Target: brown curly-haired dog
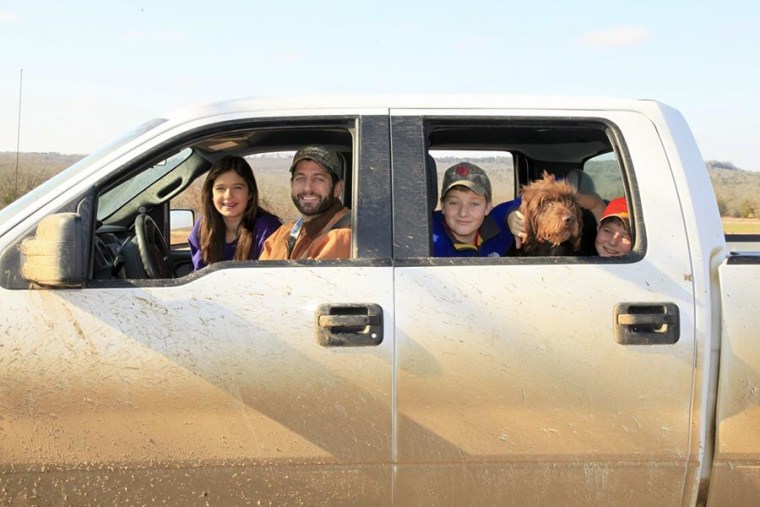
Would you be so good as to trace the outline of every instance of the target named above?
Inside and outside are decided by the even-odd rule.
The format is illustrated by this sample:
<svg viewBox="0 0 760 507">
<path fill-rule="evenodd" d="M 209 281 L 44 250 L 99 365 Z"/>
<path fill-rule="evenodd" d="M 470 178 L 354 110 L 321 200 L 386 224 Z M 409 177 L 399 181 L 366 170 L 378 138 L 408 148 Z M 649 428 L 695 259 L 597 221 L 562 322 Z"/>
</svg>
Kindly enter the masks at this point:
<svg viewBox="0 0 760 507">
<path fill-rule="evenodd" d="M 522 247 L 523 255 L 538 256 L 551 256 L 576 255 L 580 250 L 581 246 L 583 218 L 581 208 L 577 202 L 577 190 L 565 180 L 558 180 L 551 174 L 544 172 L 542 178 L 522 187 L 520 211 L 524 216 L 524 222 L 526 237 Z"/>
</svg>

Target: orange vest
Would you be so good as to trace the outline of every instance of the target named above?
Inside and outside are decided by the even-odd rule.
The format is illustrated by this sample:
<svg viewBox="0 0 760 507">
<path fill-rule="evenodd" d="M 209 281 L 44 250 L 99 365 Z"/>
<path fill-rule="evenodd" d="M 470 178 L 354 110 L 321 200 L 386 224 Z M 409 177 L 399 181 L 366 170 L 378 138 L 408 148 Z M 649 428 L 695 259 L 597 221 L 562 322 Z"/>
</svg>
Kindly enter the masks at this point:
<svg viewBox="0 0 760 507">
<path fill-rule="evenodd" d="M 295 222 L 286 223 L 277 229 L 265 242 L 259 260 L 311 259 L 351 259 L 351 243 L 352 231 L 350 226 L 334 228 L 332 227 L 351 211 L 347 207 L 335 214 L 335 215 L 315 237 L 308 236 L 302 228 L 292 250 L 290 257 L 288 257 L 288 241 L 291 229 Z"/>
</svg>

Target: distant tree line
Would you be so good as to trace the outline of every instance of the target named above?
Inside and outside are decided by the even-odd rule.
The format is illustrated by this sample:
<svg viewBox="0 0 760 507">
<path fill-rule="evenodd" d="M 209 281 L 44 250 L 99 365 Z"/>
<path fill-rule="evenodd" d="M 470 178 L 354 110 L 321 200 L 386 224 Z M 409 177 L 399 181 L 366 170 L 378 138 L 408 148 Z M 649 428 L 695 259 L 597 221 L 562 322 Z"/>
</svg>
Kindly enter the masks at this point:
<svg viewBox="0 0 760 507">
<path fill-rule="evenodd" d="M 757 218 L 760 211 L 760 172 L 748 171 L 739 169 L 729 162 L 706 161 L 715 192 L 718 206 L 722 216 L 748 218 Z"/>
</svg>

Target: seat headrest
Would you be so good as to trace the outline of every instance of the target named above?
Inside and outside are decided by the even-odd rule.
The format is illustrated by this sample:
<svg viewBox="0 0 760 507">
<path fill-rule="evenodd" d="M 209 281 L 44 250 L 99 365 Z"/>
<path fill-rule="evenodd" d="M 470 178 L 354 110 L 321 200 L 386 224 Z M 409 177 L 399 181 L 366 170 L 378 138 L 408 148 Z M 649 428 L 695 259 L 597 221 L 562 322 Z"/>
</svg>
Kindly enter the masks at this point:
<svg viewBox="0 0 760 507">
<path fill-rule="evenodd" d="M 581 193 L 596 193 L 595 183 L 590 175 L 579 169 L 574 169 L 567 173 L 565 178 L 570 183 Z"/>
</svg>

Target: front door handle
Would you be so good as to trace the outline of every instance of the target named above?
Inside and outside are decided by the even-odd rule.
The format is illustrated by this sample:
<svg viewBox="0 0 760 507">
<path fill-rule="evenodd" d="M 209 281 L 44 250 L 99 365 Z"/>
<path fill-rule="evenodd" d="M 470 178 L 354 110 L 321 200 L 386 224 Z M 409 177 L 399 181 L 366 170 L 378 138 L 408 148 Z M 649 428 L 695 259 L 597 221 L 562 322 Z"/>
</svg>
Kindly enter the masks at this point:
<svg viewBox="0 0 760 507">
<path fill-rule="evenodd" d="M 614 335 L 616 342 L 625 345 L 641 345 L 674 344 L 680 339 L 680 322 L 678 305 L 671 303 L 620 303 L 615 305 L 613 312 L 613 320 Z"/>
<path fill-rule="evenodd" d="M 383 341 L 383 310 L 378 304 L 322 304 L 316 309 L 315 314 L 317 340 L 320 345 L 327 347 L 377 346 Z"/>
</svg>

